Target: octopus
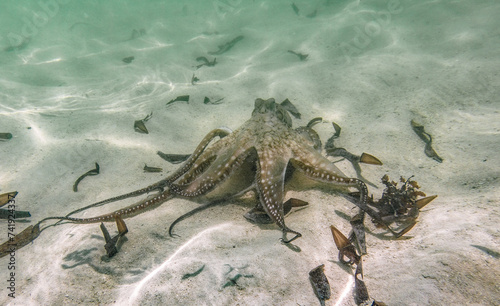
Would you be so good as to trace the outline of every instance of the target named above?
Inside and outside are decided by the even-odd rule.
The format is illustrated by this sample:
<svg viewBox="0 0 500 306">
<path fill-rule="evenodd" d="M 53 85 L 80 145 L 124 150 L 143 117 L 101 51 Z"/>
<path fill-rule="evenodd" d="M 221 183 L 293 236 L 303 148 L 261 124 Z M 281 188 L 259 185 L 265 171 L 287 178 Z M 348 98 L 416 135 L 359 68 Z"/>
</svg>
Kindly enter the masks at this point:
<svg viewBox="0 0 500 306">
<path fill-rule="evenodd" d="M 331 161 L 321 154 L 315 146 L 315 142 L 305 128 L 293 129 L 291 116 L 284 107 L 272 99 L 256 99 L 251 118 L 233 132 L 226 128 L 220 128 L 210 131 L 180 168 L 161 181 L 136 191 L 92 204 L 74 211 L 63 217 L 49 217 L 42 220 L 56 219 L 79 224 L 109 222 L 116 221 L 121 238 L 128 230 L 123 220 L 154 208 L 175 197 L 196 198 L 205 196 L 228 182 L 230 187 L 229 196 L 237 196 L 254 189 L 258 199 L 255 210 L 260 210 L 266 213 L 270 218 L 282 231 L 282 242 L 289 243 L 302 236 L 300 232 L 293 229 L 285 223 L 284 200 L 285 194 L 284 187 L 287 170 L 299 171 L 308 178 L 335 186 L 357 189 L 359 196 L 354 203 L 374 219 L 381 220 L 377 212 L 368 206 L 368 191 L 366 185 L 362 180 L 345 176 Z M 148 193 L 154 191 L 158 192 L 149 197 L 129 206 L 110 213 L 88 218 L 79 218 L 70 216 L 87 208 L 99 206 L 111 202 Z M 243 173 L 251 173 L 251 175 L 240 175 Z M 294 234 L 288 239 L 287 234 Z M 230 185 L 237 180 L 237 184 Z"/>
</svg>

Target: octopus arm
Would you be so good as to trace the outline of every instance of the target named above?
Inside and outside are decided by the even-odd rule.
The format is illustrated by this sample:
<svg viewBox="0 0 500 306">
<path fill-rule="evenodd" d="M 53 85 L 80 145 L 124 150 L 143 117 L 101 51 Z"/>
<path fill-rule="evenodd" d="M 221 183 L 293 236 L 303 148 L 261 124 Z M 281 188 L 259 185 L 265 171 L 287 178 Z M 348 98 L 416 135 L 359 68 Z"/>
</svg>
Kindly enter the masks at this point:
<svg viewBox="0 0 500 306">
<path fill-rule="evenodd" d="M 229 177 L 236 170 L 241 167 L 247 158 L 254 151 L 250 148 L 244 147 L 232 147 L 232 150 L 228 150 L 223 150 L 226 154 L 214 155 L 211 156 L 211 161 L 199 169 L 195 166 L 192 172 L 185 174 L 192 176 L 188 179 L 181 178 L 178 183 L 173 183 L 169 185 L 171 191 L 176 194 L 187 197 L 194 197 L 207 194 Z M 233 153 L 228 155 L 228 151 Z M 195 165 L 199 164 L 197 161 Z"/>
<path fill-rule="evenodd" d="M 289 160 L 285 158 L 271 158 L 268 156 L 261 154 L 259 157 L 257 164 L 256 185 L 257 190 L 261 204 L 267 214 L 282 230 L 285 236 L 288 232 L 296 234 L 291 240 L 283 240 L 283 242 L 288 243 L 302 236 L 300 233 L 292 230 L 285 225 L 284 218 L 283 200 L 284 198 L 284 181 L 286 168 Z"/>
<path fill-rule="evenodd" d="M 222 127 L 211 131 L 207 134 L 199 144 L 195 150 L 182 166 L 166 179 L 159 182 L 158 184 L 168 185 L 176 180 L 192 169 L 196 164 L 204 153 L 208 151 L 213 151 L 211 147 L 218 146 L 224 142 L 219 141 L 214 144 L 214 146 L 210 147 L 209 150 L 206 150 L 207 146 L 211 143 L 214 138 L 218 137 L 222 139 L 231 133 L 231 129 Z"/>
<path fill-rule="evenodd" d="M 297 148 L 294 153 L 294 157 L 290 160 L 293 166 L 304 173 L 308 177 L 315 180 L 333 184 L 334 186 L 351 187 L 356 188 L 360 194 L 359 202 L 354 202 L 357 206 L 374 218 L 380 220 L 381 218 L 379 213 L 368 205 L 368 190 L 366 185 L 363 181 L 356 178 L 351 178 L 347 177 L 334 165 L 325 157 L 309 148 L 299 151 Z"/>
</svg>

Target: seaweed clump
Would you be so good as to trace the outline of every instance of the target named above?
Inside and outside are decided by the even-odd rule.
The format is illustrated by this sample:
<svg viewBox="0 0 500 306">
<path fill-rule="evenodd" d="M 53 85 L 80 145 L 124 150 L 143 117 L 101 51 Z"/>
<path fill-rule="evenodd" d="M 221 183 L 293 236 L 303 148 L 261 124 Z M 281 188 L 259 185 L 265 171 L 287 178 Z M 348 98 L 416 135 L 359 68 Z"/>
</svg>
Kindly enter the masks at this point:
<svg viewBox="0 0 500 306">
<path fill-rule="evenodd" d="M 387 225 L 395 222 L 400 224 L 403 223 L 415 223 L 419 214 L 419 210 L 437 197 L 437 195 L 426 197 L 425 193 L 419 190 L 420 187 L 416 181 L 411 180 L 412 177 L 406 179 L 401 176 L 399 182 L 403 184 L 398 187 L 398 182 L 390 181 L 388 175 L 384 175 L 381 180 L 386 187 L 381 198 L 377 201 L 372 203 L 379 211 L 382 221 Z M 375 219 L 374 223 L 378 223 Z"/>
</svg>

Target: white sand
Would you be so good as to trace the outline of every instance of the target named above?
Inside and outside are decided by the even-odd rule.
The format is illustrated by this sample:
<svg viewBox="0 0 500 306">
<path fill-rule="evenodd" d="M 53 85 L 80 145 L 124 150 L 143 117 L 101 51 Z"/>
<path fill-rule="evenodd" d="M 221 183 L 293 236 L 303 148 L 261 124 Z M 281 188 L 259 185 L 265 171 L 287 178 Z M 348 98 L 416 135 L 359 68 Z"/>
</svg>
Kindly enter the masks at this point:
<svg viewBox="0 0 500 306">
<path fill-rule="evenodd" d="M 214 1 L 182 5 L 150 4 L 140 6 L 113 1 L 101 6 L 65 1 L 32 36 L 24 49 L 0 53 L 0 132 L 11 132 L 15 138 L 0 144 L 0 193 L 18 190 L 17 209 L 31 211 L 31 223 L 16 223 L 17 232 L 47 216 L 61 215 L 90 203 L 135 190 L 160 180 L 178 167 L 162 161 L 155 152 L 190 153 L 210 129 L 225 125 L 234 129 L 250 117 L 255 98 L 289 99 L 300 109 L 303 119 L 293 121 L 299 127 L 318 115 L 343 127 L 341 137 L 336 143 L 355 153 L 368 152 L 383 160 L 384 166 L 363 166 L 363 175 L 379 188 L 369 187 L 378 199 L 383 189 L 379 179 L 386 173 L 393 179 L 414 175 L 425 193 L 440 196 L 422 211 L 417 226 L 407 235 L 412 239 L 388 240 L 367 233 L 368 253 L 364 258 L 364 279 L 372 297 L 389 305 L 495 305 L 500 299 L 500 260 L 472 246 L 479 245 L 500 253 L 499 224 L 500 127 L 499 96 L 500 4 L 496 1 L 373 1 L 329 1 L 336 4 L 325 5 L 324 1 L 295 1 L 301 16 L 296 16 L 289 1 Z M 255 226 L 241 216 L 255 204 L 250 197 L 208 209 L 178 224 L 174 231 L 182 237 L 171 239 L 166 232 L 172 220 L 199 205 L 185 200 L 172 200 L 157 209 L 126 221 L 130 231 L 117 256 L 107 261 L 98 224 L 61 226 L 45 230 L 35 242 L 16 252 L 16 299 L 7 297 L 8 257 L 0 258 L 0 304 L 23 305 L 57 304 L 208 305 L 314 305 L 318 303 L 308 279 L 308 271 L 323 263 L 333 292 L 327 305 L 355 305 L 350 291 L 342 302 L 339 298 L 352 277 L 339 262 L 328 225 L 333 224 L 347 234 L 350 224 L 337 213 L 354 214 L 354 206 L 341 196 L 322 190 L 298 190 L 287 194 L 310 202 L 309 207 L 290 214 L 286 224 L 304 235 L 293 244 L 300 251 L 281 245 L 278 226 Z M 8 47 L 40 6 L 34 2 L 20 6 L 11 0 L 1 12 L 1 47 Z M 195 69 L 196 58 L 239 35 L 246 36 L 233 49 L 217 57 L 217 66 Z M 433 137 L 435 150 L 445 159 L 441 164 L 423 155 L 424 143 L 411 131 L 410 119 L 420 122 Z M 133 132 L 133 122 L 153 111 L 153 118 L 147 122 L 149 136 Z M 96 161 L 101 165 L 101 174 L 83 179 L 76 194 L 71 187 L 78 176 L 93 168 Z M 133 201 L 124 201 L 83 213 L 86 217 L 113 210 Z M 316 127 L 324 142 L 334 131 L 328 122 Z M 180 102 L 167 107 L 165 102 L 185 93 L 191 96 L 190 104 Z M 165 168 L 162 174 L 142 173 L 143 164 Z M 224 98 L 221 105 L 203 105 L 203 97 Z M 290 49 L 310 55 L 305 62 L 285 51 Z M 7 222 L 0 222 L 0 241 L 7 239 Z M 237 286 L 223 287 L 227 280 L 240 272 Z M 182 276 L 206 265 L 198 276 L 182 280 Z M 338 166 L 351 176 L 356 174 L 346 161 Z M 145 29 L 143 36 L 127 41 L 133 30 Z M 201 80 L 196 86 L 189 84 L 193 73 Z M 133 55 L 134 62 L 125 65 L 120 59 Z M 304 17 L 317 9 L 316 18 Z M 114 233 L 114 224 L 106 226 Z"/>
</svg>

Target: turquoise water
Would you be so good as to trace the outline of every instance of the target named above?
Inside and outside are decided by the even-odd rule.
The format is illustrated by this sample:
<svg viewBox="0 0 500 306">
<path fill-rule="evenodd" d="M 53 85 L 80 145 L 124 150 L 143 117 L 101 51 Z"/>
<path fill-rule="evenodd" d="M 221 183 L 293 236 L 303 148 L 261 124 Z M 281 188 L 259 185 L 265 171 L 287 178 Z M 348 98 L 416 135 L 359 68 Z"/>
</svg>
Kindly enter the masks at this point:
<svg viewBox="0 0 500 306">
<path fill-rule="evenodd" d="M 17 190 L 16 208 L 31 212 L 30 222 L 17 221 L 16 232 L 48 216 L 62 215 L 85 205 L 144 187 L 160 180 L 179 167 L 159 159 L 156 151 L 190 154 L 208 131 L 224 125 L 234 130 L 249 118 L 256 98 L 290 99 L 302 114 L 302 119 L 294 119 L 294 127 L 302 126 L 316 116 L 324 119 L 316 128 L 324 143 L 332 133 L 331 120 L 343 126 L 338 144 L 356 153 L 369 152 L 383 160 L 384 166 L 361 166 L 371 192 L 379 198 L 383 189 L 380 179 L 385 173 L 394 178 L 413 175 L 428 195 L 439 194 L 438 200 L 421 213 L 409 240 L 382 240 L 373 226 L 367 239 L 368 254 L 364 259 L 364 278 L 371 297 L 391 305 L 430 305 L 463 304 L 494 305 L 500 298 L 496 275 L 500 273 L 498 254 L 500 147 L 499 139 L 500 3 L 496 1 L 447 1 L 385 0 L 351 1 L 106 1 L 42 0 L 38 1 L 3 1 L 0 7 L 0 133 L 12 133 L 12 139 L 0 141 L 0 193 Z M 126 222 L 130 231 L 116 258 L 106 259 L 98 224 L 49 227 L 31 244 L 16 252 L 16 299 L 11 298 L 2 282 L 0 301 L 14 305 L 65 304 L 97 304 L 238 305 L 313 305 L 318 302 L 306 273 L 323 263 L 333 292 L 327 305 L 353 305 L 351 271 L 339 264 L 329 225 L 334 224 L 348 234 L 350 225 L 341 215 L 354 213 L 351 203 L 326 190 L 297 190 L 287 195 L 308 200 L 310 207 L 287 216 L 287 222 L 304 234 L 293 249 L 279 243 L 279 227 L 251 225 L 241 216 L 256 203 L 252 197 L 236 200 L 191 217 L 179 225 L 180 239 L 171 239 L 166 232 L 171 222 L 199 204 L 178 199 Z M 411 131 L 410 119 L 424 124 L 444 162 L 439 163 L 425 156 L 423 142 Z M 97 163 L 101 164 L 101 174 L 83 179 L 76 194 L 71 188 L 76 179 Z M 88 212 L 87 217 L 124 207 L 133 201 L 125 201 Z M 152 114 L 146 124 L 149 134 L 134 132 L 134 122 Z M 0 279 L 9 278 L 9 257 L 0 258 Z M 8 222 L 0 220 L 0 242 L 8 238 Z M 348 162 L 338 165 L 348 176 L 357 176 Z M 204 272 L 193 278 L 180 279 L 205 264 Z M 144 173 L 144 165 L 164 168 L 162 173 Z M 236 286 L 224 286 L 228 278 L 239 274 Z M 189 103 L 167 101 L 189 94 Z"/>
</svg>

